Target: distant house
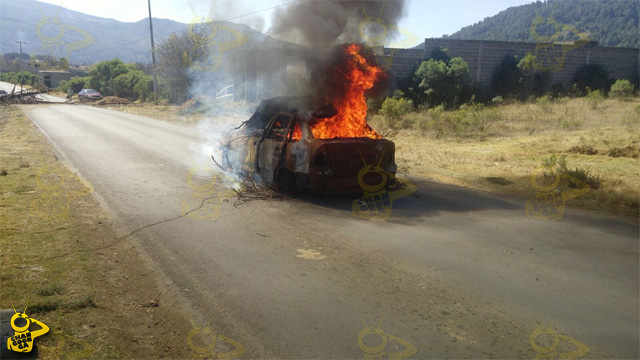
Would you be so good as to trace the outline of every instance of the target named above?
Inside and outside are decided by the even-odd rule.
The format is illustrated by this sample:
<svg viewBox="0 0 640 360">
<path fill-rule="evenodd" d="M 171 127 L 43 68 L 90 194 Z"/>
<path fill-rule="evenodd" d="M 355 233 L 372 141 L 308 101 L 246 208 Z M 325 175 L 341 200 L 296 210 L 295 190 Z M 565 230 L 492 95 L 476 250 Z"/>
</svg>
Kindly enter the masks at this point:
<svg viewBox="0 0 640 360">
<path fill-rule="evenodd" d="M 59 86 L 60 81 L 65 80 L 70 80 L 72 76 L 70 72 L 66 71 L 44 70 L 40 70 L 38 73 L 39 79 L 39 83 L 46 86 L 50 88 L 54 88 Z"/>
</svg>

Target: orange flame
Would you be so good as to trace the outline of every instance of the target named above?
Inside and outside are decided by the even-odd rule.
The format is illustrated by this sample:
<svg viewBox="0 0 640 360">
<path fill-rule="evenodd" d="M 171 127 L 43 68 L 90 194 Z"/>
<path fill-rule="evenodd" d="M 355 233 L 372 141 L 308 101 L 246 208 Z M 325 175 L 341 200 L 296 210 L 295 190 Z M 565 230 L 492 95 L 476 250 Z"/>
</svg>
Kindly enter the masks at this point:
<svg viewBox="0 0 640 360">
<path fill-rule="evenodd" d="M 325 139 L 355 137 L 367 137 L 381 140 L 381 136 L 366 123 L 367 106 L 365 96 L 365 91 L 372 88 L 384 73 L 381 68 L 369 63 L 360 53 L 362 47 L 356 44 L 351 44 L 343 50 L 348 55 L 346 63 L 340 64 L 329 70 L 331 76 L 340 77 L 345 86 L 344 96 L 328 99 L 338 111 L 337 115 L 331 118 L 321 120 L 311 126 L 312 135 L 317 139 Z"/>
</svg>

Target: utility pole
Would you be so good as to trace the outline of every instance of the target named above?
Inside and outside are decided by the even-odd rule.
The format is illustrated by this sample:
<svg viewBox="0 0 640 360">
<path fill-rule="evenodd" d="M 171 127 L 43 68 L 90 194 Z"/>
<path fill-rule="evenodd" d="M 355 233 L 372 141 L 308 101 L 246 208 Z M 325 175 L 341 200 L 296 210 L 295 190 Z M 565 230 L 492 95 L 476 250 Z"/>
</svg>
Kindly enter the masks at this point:
<svg viewBox="0 0 640 360">
<path fill-rule="evenodd" d="M 157 86 L 156 65 L 155 54 L 154 45 L 154 41 L 152 23 L 152 17 L 151 13 L 150 0 L 148 0 L 149 18 L 150 29 L 151 45 L 152 56 L 153 70 L 153 81 L 154 99 L 154 103 L 157 104 Z"/>
<path fill-rule="evenodd" d="M 17 41 L 17 40 L 14 42 L 19 43 L 20 49 L 19 67 L 19 72 L 21 72 L 22 56 L 22 44 L 26 44 L 26 42 L 22 41 Z M 21 78 L 21 91 L 22 93 L 22 89 L 24 80 L 25 79 Z"/>
</svg>

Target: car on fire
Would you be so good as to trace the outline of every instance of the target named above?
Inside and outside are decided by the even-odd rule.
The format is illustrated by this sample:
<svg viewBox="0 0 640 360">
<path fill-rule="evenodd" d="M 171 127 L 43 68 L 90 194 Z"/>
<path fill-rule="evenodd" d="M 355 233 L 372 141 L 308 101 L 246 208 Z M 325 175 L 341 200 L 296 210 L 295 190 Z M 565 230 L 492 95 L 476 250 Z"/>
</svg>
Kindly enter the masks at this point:
<svg viewBox="0 0 640 360">
<path fill-rule="evenodd" d="M 288 195 L 297 194 L 300 189 L 308 189 L 312 192 L 326 194 L 346 194 L 361 193 L 368 187 L 386 182 L 387 186 L 394 186 L 396 169 L 395 158 L 395 143 L 381 138 L 357 137 L 315 138 L 312 130 L 313 125 L 335 116 L 337 112 L 336 108 L 330 105 L 310 107 L 306 98 L 296 97 L 277 97 L 262 101 L 250 119 L 242 123 L 222 146 L 222 166 L 227 169 L 255 179 Z"/>
</svg>

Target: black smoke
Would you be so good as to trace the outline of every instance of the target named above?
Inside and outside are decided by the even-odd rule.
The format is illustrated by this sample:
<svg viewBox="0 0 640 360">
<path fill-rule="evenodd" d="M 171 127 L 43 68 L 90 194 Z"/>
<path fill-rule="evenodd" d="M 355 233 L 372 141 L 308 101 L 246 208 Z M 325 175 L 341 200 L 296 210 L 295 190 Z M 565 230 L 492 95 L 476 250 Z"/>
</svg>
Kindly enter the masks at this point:
<svg viewBox="0 0 640 360">
<path fill-rule="evenodd" d="M 303 45 L 325 47 L 343 43 L 361 43 L 366 41 L 363 37 L 363 31 L 370 36 L 377 36 L 376 31 L 381 31 L 382 27 L 375 24 L 379 23 L 397 25 L 404 13 L 406 6 L 406 0 L 390 0 L 386 1 L 372 0 L 350 1 L 312 0 L 303 0 L 285 7 L 277 8 L 273 14 L 272 25 L 269 30 L 270 34 L 282 39 Z"/>
</svg>

